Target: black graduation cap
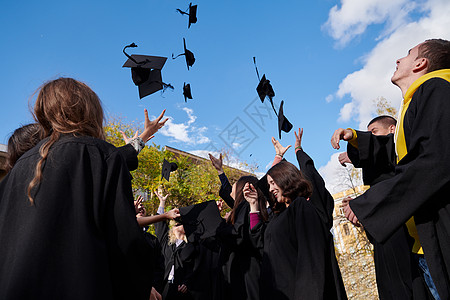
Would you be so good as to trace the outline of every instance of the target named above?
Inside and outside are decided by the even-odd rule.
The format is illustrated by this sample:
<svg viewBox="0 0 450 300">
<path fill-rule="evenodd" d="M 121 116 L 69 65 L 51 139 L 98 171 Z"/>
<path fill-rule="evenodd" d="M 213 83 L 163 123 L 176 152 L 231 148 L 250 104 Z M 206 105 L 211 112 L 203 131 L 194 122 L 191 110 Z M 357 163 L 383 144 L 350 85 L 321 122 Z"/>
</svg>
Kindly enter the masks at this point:
<svg viewBox="0 0 450 300">
<path fill-rule="evenodd" d="M 256 89 L 260 99 L 263 104 L 265 98 L 267 97 L 271 100 L 275 95 L 274 91 L 270 83 L 270 81 L 266 79 L 265 74 L 263 74 L 263 76 L 260 81 Z"/>
<path fill-rule="evenodd" d="M 151 56 L 143 55 L 128 55 L 125 51 L 126 48 L 132 47 L 133 48 L 138 46 L 134 43 L 133 43 L 124 47 L 123 52 L 128 58 L 122 67 L 127 67 L 131 68 L 132 79 L 135 85 L 138 86 L 139 94 L 140 99 L 151 94 L 163 89 L 169 88 L 173 89 L 173 86 L 169 84 L 165 84 L 162 80 L 162 76 L 161 71 L 167 59 L 166 57 Z"/>
<path fill-rule="evenodd" d="M 179 211 L 181 216 L 176 220 L 182 224 L 183 224 L 185 233 L 187 238 L 189 242 L 197 241 L 201 239 L 205 239 L 216 235 L 217 230 L 224 221 L 220 215 L 217 205 L 215 201 L 209 201 L 185 207 L 180 208 Z"/>
<path fill-rule="evenodd" d="M 182 9 L 176 9 L 179 13 L 183 15 L 184 14 L 189 16 L 188 28 L 190 28 L 191 24 L 195 23 L 197 22 L 197 18 L 196 13 L 197 15 L 197 5 L 192 5 L 192 2 L 191 2 L 188 9 L 189 11 L 189 13 L 186 12 L 181 10 Z"/>
<path fill-rule="evenodd" d="M 187 101 L 187 99 L 193 99 L 192 97 L 190 85 L 188 82 L 188 84 L 184 83 L 183 88 L 183 93 L 185 101 L 186 103 Z"/>
<path fill-rule="evenodd" d="M 184 55 L 185 57 L 188 70 L 189 70 L 189 66 L 190 67 L 195 63 L 195 59 L 194 55 L 191 51 L 186 48 L 186 45 L 185 38 L 183 38 L 184 49 L 184 53 L 182 53 L 176 56 L 175 57 L 173 53 L 172 56 L 172 58 L 175 59 L 180 56 Z"/>
<path fill-rule="evenodd" d="M 170 173 L 176 170 L 177 170 L 178 167 L 176 163 L 174 162 L 170 163 L 165 159 L 164 159 L 162 167 L 162 175 L 161 179 L 164 178 L 168 181 L 169 181 Z"/>
<path fill-rule="evenodd" d="M 287 133 L 294 127 L 284 115 L 283 112 L 283 107 L 284 101 L 281 101 L 278 114 L 278 125 L 279 137 L 281 140 L 281 131 L 283 131 Z"/>
<path fill-rule="evenodd" d="M 272 107 L 276 115 L 277 115 L 273 102 L 273 99 L 272 99 L 275 95 L 274 91 L 271 85 L 269 80 L 266 79 L 265 74 L 263 74 L 262 78 L 259 77 L 259 73 L 256 64 L 256 59 L 254 56 L 253 59 L 257 75 L 259 82 L 257 87 L 256 90 L 262 103 L 264 103 L 264 98 L 268 97 Z"/>
</svg>

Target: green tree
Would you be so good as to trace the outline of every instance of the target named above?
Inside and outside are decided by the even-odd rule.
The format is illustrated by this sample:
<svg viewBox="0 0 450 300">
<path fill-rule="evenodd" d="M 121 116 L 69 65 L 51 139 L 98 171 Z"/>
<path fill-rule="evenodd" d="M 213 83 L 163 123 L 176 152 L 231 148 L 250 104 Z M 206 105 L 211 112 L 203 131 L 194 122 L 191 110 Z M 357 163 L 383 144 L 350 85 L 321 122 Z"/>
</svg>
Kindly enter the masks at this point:
<svg viewBox="0 0 450 300">
<path fill-rule="evenodd" d="M 164 194 L 170 193 L 166 203 L 166 207 L 182 207 L 210 200 L 219 200 L 218 192 L 220 188 L 220 182 L 217 175 L 217 171 L 213 168 L 209 160 L 197 159 L 193 159 L 188 156 L 179 155 L 175 156 L 172 152 L 167 151 L 160 146 L 154 143 L 150 146 L 146 146 L 139 154 L 139 165 L 137 170 L 131 172 L 133 177 L 132 184 L 133 191 L 138 194 L 142 194 L 145 200 L 144 204 L 149 214 L 154 214 L 159 204 L 158 198 L 153 193 L 157 188 Z M 126 123 L 120 118 L 112 118 L 105 127 L 106 140 L 117 147 L 125 145 L 122 137 L 121 130 L 128 136 L 132 136 L 137 130 L 142 131 L 136 123 Z M 164 159 L 177 163 L 178 167 L 176 171 L 171 173 L 169 182 L 161 178 L 162 163 Z M 244 175 L 242 171 L 224 166 L 224 170 L 232 185 L 240 176 Z M 239 164 L 253 171 L 255 167 L 247 165 L 244 161 Z M 229 155 L 224 150 L 226 158 Z M 223 211 L 224 214 L 229 208 Z"/>
</svg>

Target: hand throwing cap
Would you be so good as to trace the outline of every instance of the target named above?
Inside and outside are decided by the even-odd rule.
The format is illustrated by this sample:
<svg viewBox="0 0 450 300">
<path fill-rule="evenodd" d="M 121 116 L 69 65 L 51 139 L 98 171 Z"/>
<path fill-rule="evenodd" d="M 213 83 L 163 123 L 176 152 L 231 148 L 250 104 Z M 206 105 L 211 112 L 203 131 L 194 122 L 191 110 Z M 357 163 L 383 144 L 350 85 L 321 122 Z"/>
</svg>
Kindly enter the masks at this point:
<svg viewBox="0 0 450 300">
<path fill-rule="evenodd" d="M 165 84 L 162 80 L 162 76 L 161 71 L 167 59 L 166 57 L 151 56 L 143 55 L 128 55 L 125 51 L 126 48 L 133 47 L 138 47 L 133 43 L 124 47 L 123 52 L 128 58 L 122 67 L 127 67 L 131 68 L 132 79 L 135 85 L 138 86 L 139 94 L 140 99 L 162 89 L 170 88 L 173 89 L 173 87 L 169 84 Z"/>
<path fill-rule="evenodd" d="M 188 82 L 188 84 L 184 83 L 183 88 L 183 93 L 185 101 L 186 103 L 187 101 L 187 99 L 193 99 L 192 97 L 190 85 Z"/>
<path fill-rule="evenodd" d="M 293 126 L 284 115 L 283 113 L 283 109 L 284 101 L 281 101 L 278 114 L 278 125 L 279 137 L 281 140 L 281 131 L 283 131 L 287 133 L 291 130 Z"/>
<path fill-rule="evenodd" d="M 205 239 L 209 237 L 215 236 L 217 230 L 224 221 L 221 217 L 217 205 L 215 201 L 208 201 L 194 205 L 183 207 L 179 209 L 181 217 L 180 216 L 179 221 L 183 224 L 186 235 L 189 242 L 197 241 L 201 239 Z"/>
<path fill-rule="evenodd" d="M 176 170 L 177 170 L 178 167 L 176 163 L 174 162 L 170 163 L 165 159 L 164 159 L 162 167 L 162 175 L 161 179 L 164 178 L 168 181 L 169 181 L 170 175 L 170 173 Z"/>
<path fill-rule="evenodd" d="M 191 51 L 186 48 L 186 45 L 185 38 L 183 38 L 184 49 L 184 53 L 182 53 L 176 56 L 175 57 L 173 53 L 172 56 L 172 58 L 175 59 L 180 56 L 185 56 L 187 67 L 189 71 L 189 67 L 190 67 L 195 63 L 195 59 L 194 55 Z"/>
</svg>

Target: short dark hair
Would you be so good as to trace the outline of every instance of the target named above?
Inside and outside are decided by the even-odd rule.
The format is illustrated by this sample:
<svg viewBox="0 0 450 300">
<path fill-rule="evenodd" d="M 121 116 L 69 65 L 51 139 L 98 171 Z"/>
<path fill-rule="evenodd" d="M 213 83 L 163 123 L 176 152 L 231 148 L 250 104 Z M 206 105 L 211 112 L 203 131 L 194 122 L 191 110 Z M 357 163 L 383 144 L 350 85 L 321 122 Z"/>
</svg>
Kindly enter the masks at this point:
<svg viewBox="0 0 450 300">
<path fill-rule="evenodd" d="M 306 198 L 310 197 L 312 193 L 312 186 L 310 182 L 306 179 L 302 173 L 297 167 L 290 163 L 286 161 L 282 161 L 274 166 L 266 173 L 270 176 L 283 192 L 283 196 L 293 201 L 300 196 Z"/>
<path fill-rule="evenodd" d="M 396 126 L 397 121 L 396 120 L 396 119 L 391 116 L 387 115 L 382 115 L 376 117 L 369 122 L 367 126 L 368 127 L 372 124 L 376 122 L 378 122 L 384 126 L 384 127 L 388 127 L 392 125 Z"/>
<path fill-rule="evenodd" d="M 40 142 L 43 137 L 43 131 L 41 126 L 37 123 L 32 123 L 21 127 L 16 129 L 10 137 L 8 141 L 8 151 L 6 167 L 7 171 L 11 170 L 15 164 L 18 159 L 26 152 L 35 146 Z"/>
<path fill-rule="evenodd" d="M 427 72 L 431 72 L 436 70 L 445 69 L 450 69 L 450 41 L 441 39 L 429 39 L 420 45 L 418 49 L 418 58 L 426 58 L 429 62 Z"/>
</svg>

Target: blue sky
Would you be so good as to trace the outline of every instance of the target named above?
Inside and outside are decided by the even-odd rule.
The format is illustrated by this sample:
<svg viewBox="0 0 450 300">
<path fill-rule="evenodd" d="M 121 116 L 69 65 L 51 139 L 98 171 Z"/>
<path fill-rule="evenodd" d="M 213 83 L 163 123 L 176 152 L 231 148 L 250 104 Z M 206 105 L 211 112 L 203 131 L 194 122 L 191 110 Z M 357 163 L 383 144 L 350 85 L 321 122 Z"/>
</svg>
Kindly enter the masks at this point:
<svg viewBox="0 0 450 300">
<path fill-rule="evenodd" d="M 143 109 L 147 108 L 153 116 L 165 108 L 170 119 L 166 127 L 152 140 L 156 143 L 199 154 L 228 148 L 236 159 L 259 166 L 258 172 L 265 172 L 275 153 L 269 138 L 277 135 L 277 122 L 272 111 L 267 111 L 257 97 L 255 89 L 258 82 L 252 59 L 256 55 L 260 74 L 265 73 L 276 93 L 274 100 L 276 108 L 283 99 L 285 114 L 295 127 L 304 127 L 303 147 L 313 158 L 328 182 L 332 181 L 337 152 L 331 148 L 329 140 L 334 130 L 339 127 L 363 128 L 374 115 L 373 99 L 382 96 L 398 107 L 402 93 L 388 81 L 395 68 L 395 60 L 405 55 L 408 49 L 427 38 L 438 37 L 450 39 L 450 2 L 446 0 L 415 1 L 399 0 L 349 0 L 281 1 L 198 1 L 198 22 L 187 29 L 187 17 L 176 13 L 175 8 L 187 9 L 189 2 L 177 0 L 115 1 L 81 1 L 47 1 L 3 2 L 0 20 L 3 66 L 0 72 L 0 98 L 2 102 L 0 136 L 0 143 L 5 144 L 13 129 L 32 121 L 29 111 L 29 100 L 33 93 L 44 81 L 63 76 L 73 77 L 87 83 L 101 98 L 107 116 L 123 117 L 130 122 L 143 120 Z M 175 91 L 168 90 L 162 95 L 158 92 L 140 100 L 128 69 L 121 67 L 126 59 L 121 48 L 133 42 L 139 46 L 128 53 L 169 57 L 163 70 L 163 81 L 174 85 Z M 195 65 L 188 71 L 183 56 L 175 61 L 170 58 L 172 53 L 179 54 L 183 51 L 182 37 L 196 57 Z M 183 82 L 190 82 L 194 99 L 185 104 L 182 94 Z M 294 144 L 294 134 L 282 134 L 281 144 Z M 294 160 L 293 148 L 286 157 L 290 162 Z M 262 116 L 252 115 L 258 109 Z"/>
</svg>

